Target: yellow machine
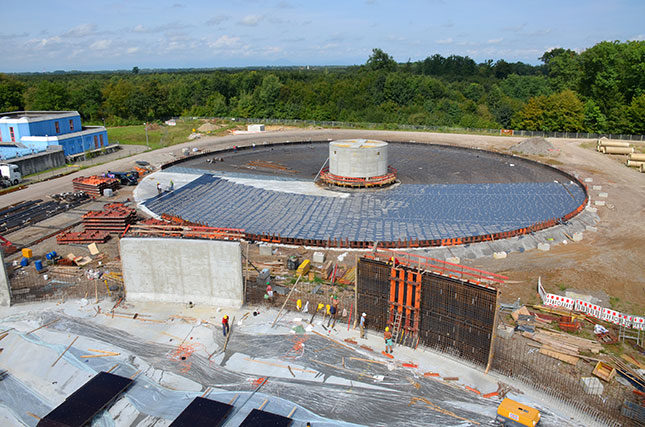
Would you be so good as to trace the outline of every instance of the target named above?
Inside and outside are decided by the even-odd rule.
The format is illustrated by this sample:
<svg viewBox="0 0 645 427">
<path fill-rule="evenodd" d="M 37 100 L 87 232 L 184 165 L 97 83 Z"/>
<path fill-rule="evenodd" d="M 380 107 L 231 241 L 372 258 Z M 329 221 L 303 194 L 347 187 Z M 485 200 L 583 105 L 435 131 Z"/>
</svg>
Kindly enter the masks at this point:
<svg viewBox="0 0 645 427">
<path fill-rule="evenodd" d="M 540 418 L 540 413 L 538 410 L 522 404 L 508 398 L 505 398 L 498 407 L 496 420 L 506 427 L 515 427 L 520 426 L 533 427 L 539 424 Z"/>
<path fill-rule="evenodd" d="M 296 272 L 297 275 L 302 276 L 303 276 L 309 272 L 310 268 L 310 261 L 309 259 L 305 259 L 299 266 Z"/>
</svg>

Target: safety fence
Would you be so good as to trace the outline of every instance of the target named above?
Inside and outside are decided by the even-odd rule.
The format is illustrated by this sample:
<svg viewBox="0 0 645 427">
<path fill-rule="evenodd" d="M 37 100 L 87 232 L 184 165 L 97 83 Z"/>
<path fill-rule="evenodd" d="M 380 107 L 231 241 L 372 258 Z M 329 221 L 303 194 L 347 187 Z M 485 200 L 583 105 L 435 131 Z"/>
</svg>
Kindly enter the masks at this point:
<svg viewBox="0 0 645 427">
<path fill-rule="evenodd" d="M 409 124 L 387 123 L 353 122 L 288 119 L 264 118 L 242 118 L 220 117 L 178 117 L 174 119 L 230 120 L 242 123 L 259 123 L 275 125 L 312 126 L 363 129 L 386 130 L 429 131 L 448 133 L 467 133 L 514 136 L 580 139 L 595 139 L 603 137 L 610 139 L 636 141 L 645 141 L 645 135 L 614 134 L 606 133 L 538 131 L 506 129 L 464 128 L 460 127 L 416 125 Z"/>
</svg>

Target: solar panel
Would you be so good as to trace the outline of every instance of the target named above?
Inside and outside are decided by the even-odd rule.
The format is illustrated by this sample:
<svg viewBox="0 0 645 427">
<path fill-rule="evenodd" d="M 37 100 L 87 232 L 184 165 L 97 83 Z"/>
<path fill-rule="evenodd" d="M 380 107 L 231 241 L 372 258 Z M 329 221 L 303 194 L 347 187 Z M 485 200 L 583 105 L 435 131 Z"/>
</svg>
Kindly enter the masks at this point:
<svg viewBox="0 0 645 427">
<path fill-rule="evenodd" d="M 82 427 L 88 423 L 101 411 L 113 402 L 134 380 L 105 372 L 100 372 L 67 398 L 67 399 L 38 422 L 37 427 Z"/>
<path fill-rule="evenodd" d="M 229 414 L 233 407 L 232 405 L 200 397 L 196 397 L 168 427 L 214 427 L 221 426 Z"/>
<path fill-rule="evenodd" d="M 288 427 L 292 424 L 293 420 L 290 418 L 276 414 L 256 409 L 253 409 L 240 425 L 240 427 L 255 427 L 259 426 L 268 427 Z"/>
</svg>

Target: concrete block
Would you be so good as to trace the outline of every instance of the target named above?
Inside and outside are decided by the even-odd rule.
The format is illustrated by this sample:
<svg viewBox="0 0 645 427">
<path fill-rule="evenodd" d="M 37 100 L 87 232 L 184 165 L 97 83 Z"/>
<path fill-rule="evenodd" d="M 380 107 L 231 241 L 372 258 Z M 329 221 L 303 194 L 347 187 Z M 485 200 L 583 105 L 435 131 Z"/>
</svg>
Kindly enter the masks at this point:
<svg viewBox="0 0 645 427">
<path fill-rule="evenodd" d="M 259 247 L 259 255 L 262 256 L 271 256 L 272 254 L 272 248 L 270 245 L 264 244 L 260 244 Z"/>
<path fill-rule="evenodd" d="M 460 264 L 461 260 L 459 257 L 449 257 L 445 259 L 445 261 L 451 263 L 456 264 Z"/>
<path fill-rule="evenodd" d="M 120 252 L 122 263 L 126 301 L 155 302 L 194 303 L 204 305 L 223 307 L 241 307 L 244 299 L 242 274 L 241 247 L 239 242 L 189 239 L 143 238 L 131 238 L 127 237 L 120 240 Z"/>
<path fill-rule="evenodd" d="M 320 264 L 324 263 L 325 258 L 325 254 L 322 252 L 314 252 L 312 259 L 313 262 L 316 263 Z"/>
<path fill-rule="evenodd" d="M 593 203 L 597 206 L 604 206 L 606 205 L 606 201 L 602 200 L 597 200 Z"/>
<path fill-rule="evenodd" d="M 606 198 L 608 197 L 608 193 L 604 192 L 601 192 L 597 195 L 601 198 Z"/>
<path fill-rule="evenodd" d="M 593 190 L 598 191 L 602 190 L 602 186 L 600 185 L 595 185 L 591 188 L 593 188 Z"/>
<path fill-rule="evenodd" d="M 502 259 L 507 258 L 507 253 L 504 251 L 500 251 L 502 252 L 494 252 L 493 257 L 495 259 Z"/>
<path fill-rule="evenodd" d="M 598 230 L 598 228 L 594 226 L 587 225 L 586 227 L 585 227 L 587 231 L 593 232 L 597 232 Z"/>
<path fill-rule="evenodd" d="M 602 384 L 598 378 L 592 377 L 581 377 L 581 384 L 585 392 L 589 394 L 596 395 L 602 395 L 604 388 Z"/>
<path fill-rule="evenodd" d="M 542 251 L 549 251 L 550 249 L 550 244 L 546 243 L 538 243 L 538 244 L 537 248 Z"/>
<path fill-rule="evenodd" d="M 263 124 L 253 124 L 247 126 L 247 131 L 252 132 L 264 132 L 265 130 L 265 125 Z"/>
<path fill-rule="evenodd" d="M 497 329 L 497 336 L 504 339 L 509 339 L 513 336 L 514 330 L 514 328 L 510 326 L 499 325 Z"/>
<path fill-rule="evenodd" d="M 583 233 L 581 232 L 577 232 L 573 234 L 572 238 L 574 242 L 578 242 L 582 240 L 583 238 Z"/>
<path fill-rule="evenodd" d="M 593 178 L 586 178 L 585 177 L 584 182 L 589 183 L 593 182 Z"/>
<path fill-rule="evenodd" d="M 597 212 L 597 208 L 592 207 L 588 206 L 587 208 L 586 206 L 586 210 L 591 213 L 595 213 Z"/>
</svg>

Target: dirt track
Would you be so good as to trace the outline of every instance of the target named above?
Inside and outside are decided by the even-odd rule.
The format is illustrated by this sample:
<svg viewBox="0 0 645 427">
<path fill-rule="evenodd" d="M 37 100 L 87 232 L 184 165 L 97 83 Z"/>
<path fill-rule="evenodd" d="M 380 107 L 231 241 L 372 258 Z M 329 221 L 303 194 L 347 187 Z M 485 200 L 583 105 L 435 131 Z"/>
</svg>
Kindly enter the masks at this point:
<svg viewBox="0 0 645 427">
<path fill-rule="evenodd" d="M 532 157 L 584 178 L 594 178 L 589 188 L 592 201 L 598 199 L 598 191 L 592 190 L 591 185 L 602 185 L 602 191 L 609 193 L 606 207 L 597 207 L 601 219 L 597 232 L 586 232 L 582 242 L 556 246 L 549 252 L 532 251 L 512 254 L 505 260 L 478 259 L 473 264 L 491 271 L 507 273 L 511 281 L 502 290 L 502 300 L 512 301 L 519 297 L 525 302 L 537 302 L 535 287 L 537 277 L 541 275 L 547 291 L 563 294 L 565 289 L 588 293 L 603 299 L 606 306 L 612 305 L 616 309 L 637 315 L 645 314 L 645 184 L 645 175 L 624 166 L 618 157 L 603 155 L 588 148 L 580 147 L 586 140 L 549 139 L 560 154 L 546 158 Z M 509 137 L 402 132 L 345 130 L 289 130 L 255 135 L 209 137 L 115 161 L 54 180 L 35 184 L 24 190 L 0 196 L 0 207 L 24 200 L 43 198 L 52 193 L 71 190 L 73 177 L 101 173 L 108 169 L 117 170 L 131 168 L 136 160 L 146 160 L 157 166 L 172 160 L 185 147 L 210 150 L 238 145 L 276 141 L 354 138 L 358 137 L 405 141 L 428 142 L 465 146 L 510 153 L 510 147 L 524 139 Z"/>
</svg>

